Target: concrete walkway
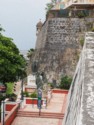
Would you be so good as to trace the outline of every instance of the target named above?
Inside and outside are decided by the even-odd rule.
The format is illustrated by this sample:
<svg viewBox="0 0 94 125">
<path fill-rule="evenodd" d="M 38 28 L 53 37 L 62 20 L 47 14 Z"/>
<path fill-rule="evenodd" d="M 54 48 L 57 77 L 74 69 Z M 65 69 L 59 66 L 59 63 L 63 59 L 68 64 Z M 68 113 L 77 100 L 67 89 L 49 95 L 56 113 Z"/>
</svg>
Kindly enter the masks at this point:
<svg viewBox="0 0 94 125">
<path fill-rule="evenodd" d="M 13 122 L 12 125 L 27 125 L 25 124 L 32 125 L 62 125 L 62 123 L 63 119 L 60 120 L 60 119 L 41 118 L 26 117 L 16 117 Z M 67 95 L 65 94 L 56 94 L 54 92 L 51 100 L 47 107 L 47 109 L 43 108 L 42 107 L 41 112 L 45 112 L 58 113 L 65 113 L 65 108 Z M 23 109 L 19 109 L 22 111 L 26 111 L 39 112 L 39 109 L 37 109 L 37 106 L 27 105 L 25 105 Z"/>
</svg>

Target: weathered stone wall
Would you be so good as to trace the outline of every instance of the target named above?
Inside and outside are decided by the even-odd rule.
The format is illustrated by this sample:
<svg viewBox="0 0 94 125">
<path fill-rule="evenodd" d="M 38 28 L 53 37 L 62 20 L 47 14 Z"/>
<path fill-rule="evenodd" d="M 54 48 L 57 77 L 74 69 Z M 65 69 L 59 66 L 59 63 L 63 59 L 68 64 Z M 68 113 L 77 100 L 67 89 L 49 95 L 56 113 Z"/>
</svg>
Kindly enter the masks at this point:
<svg viewBox="0 0 94 125">
<path fill-rule="evenodd" d="M 67 105 L 66 113 L 64 119 L 64 121 L 62 125 L 94 125 L 94 32 L 88 32 L 87 34 L 86 32 L 85 42 L 80 58 L 78 63 L 74 77 L 70 90 L 68 98 Z"/>
<path fill-rule="evenodd" d="M 34 55 L 32 61 L 36 60 L 38 61 L 40 65 L 39 67 L 39 71 L 43 71 L 46 73 L 47 77 L 50 82 L 53 80 L 59 80 L 61 76 L 66 74 L 70 76 L 73 76 L 75 69 L 79 56 L 80 51 L 82 47 L 81 46 L 80 40 L 83 39 L 84 33 L 86 31 L 90 29 L 91 28 L 94 21 L 94 18 L 85 18 L 81 19 L 75 18 L 53 18 L 55 19 L 50 19 L 47 21 L 46 22 L 42 28 L 37 38 L 36 46 L 36 50 Z M 90 24 L 92 25 L 89 25 Z"/>
<path fill-rule="evenodd" d="M 48 21 L 45 21 L 47 22 L 43 25 L 42 29 L 38 34 L 38 36 L 36 42 L 36 48 L 34 49 L 38 49 L 46 47 L 45 46 L 45 44 L 47 37 L 48 23 Z"/>
</svg>

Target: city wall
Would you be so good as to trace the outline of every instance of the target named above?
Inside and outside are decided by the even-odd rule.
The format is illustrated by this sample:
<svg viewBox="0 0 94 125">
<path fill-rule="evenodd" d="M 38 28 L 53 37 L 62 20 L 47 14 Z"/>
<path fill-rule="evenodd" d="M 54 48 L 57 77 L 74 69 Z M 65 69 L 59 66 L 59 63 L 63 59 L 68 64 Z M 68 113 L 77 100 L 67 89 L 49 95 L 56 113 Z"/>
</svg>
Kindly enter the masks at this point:
<svg viewBox="0 0 94 125">
<path fill-rule="evenodd" d="M 63 75 L 73 76 L 77 62 L 78 62 L 80 51 L 81 53 L 82 45 L 84 40 L 84 36 L 86 31 L 91 31 L 93 27 L 94 23 L 94 18 L 54 18 L 52 19 L 48 19 L 43 26 L 37 37 L 36 46 L 36 48 L 32 61 L 38 61 L 39 65 L 39 72 L 45 72 L 46 75 L 49 82 L 55 81 L 58 83 L 59 83 L 60 77 Z"/>
</svg>

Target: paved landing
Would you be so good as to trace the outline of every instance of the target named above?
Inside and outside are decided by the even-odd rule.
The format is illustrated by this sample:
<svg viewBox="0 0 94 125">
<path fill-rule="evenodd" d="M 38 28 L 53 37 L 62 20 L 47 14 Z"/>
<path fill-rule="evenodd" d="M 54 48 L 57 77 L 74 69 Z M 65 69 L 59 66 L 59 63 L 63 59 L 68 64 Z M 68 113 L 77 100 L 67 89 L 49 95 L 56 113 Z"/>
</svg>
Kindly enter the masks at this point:
<svg viewBox="0 0 94 125">
<path fill-rule="evenodd" d="M 60 120 L 60 119 L 41 118 L 26 117 L 16 117 L 13 122 L 12 125 L 27 125 L 25 124 L 32 125 L 62 125 L 62 123 L 63 119 Z M 67 95 L 65 94 L 56 94 L 54 93 L 50 102 L 47 107 L 47 109 L 43 108 L 42 107 L 41 112 L 45 112 L 58 113 L 63 113 L 65 112 L 65 108 Z M 25 105 L 23 109 L 19 109 L 22 111 L 28 111 L 37 112 L 39 111 L 35 105 L 34 107 L 31 105 Z"/>
</svg>

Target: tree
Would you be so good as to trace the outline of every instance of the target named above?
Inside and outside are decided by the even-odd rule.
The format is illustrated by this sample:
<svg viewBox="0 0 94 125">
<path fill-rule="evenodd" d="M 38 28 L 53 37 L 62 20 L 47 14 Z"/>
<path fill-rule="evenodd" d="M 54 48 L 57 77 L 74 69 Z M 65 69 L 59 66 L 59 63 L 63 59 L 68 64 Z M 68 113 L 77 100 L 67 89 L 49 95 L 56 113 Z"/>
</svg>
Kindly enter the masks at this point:
<svg viewBox="0 0 94 125">
<path fill-rule="evenodd" d="M 72 81 L 72 78 L 67 76 L 63 76 L 61 79 L 60 88 L 63 89 L 69 89 Z"/>
<path fill-rule="evenodd" d="M 56 4 L 57 3 L 62 1 L 60 0 L 51 0 L 51 2 L 46 4 L 46 8 L 45 8 L 47 12 L 48 13 Z"/>
<path fill-rule="evenodd" d="M 28 51 L 27 56 L 28 58 L 31 57 L 35 50 L 32 48 L 29 50 Z"/>
<path fill-rule="evenodd" d="M 18 49 L 14 43 L 13 44 L 13 39 L 11 38 L 5 37 L 7 36 L 2 35 L 2 29 L 0 26 L 0 81 L 4 83 L 9 82 L 13 82 L 18 80 L 18 78 L 25 77 L 22 75 L 26 75 L 25 70 L 24 71 L 26 64 L 26 62 L 23 56 L 21 55 L 20 54 L 20 53 Z"/>
<path fill-rule="evenodd" d="M 58 0 L 51 0 L 51 2 L 46 4 L 46 8 L 45 8 L 47 12 L 47 13 L 53 8 L 57 1 Z"/>
</svg>

